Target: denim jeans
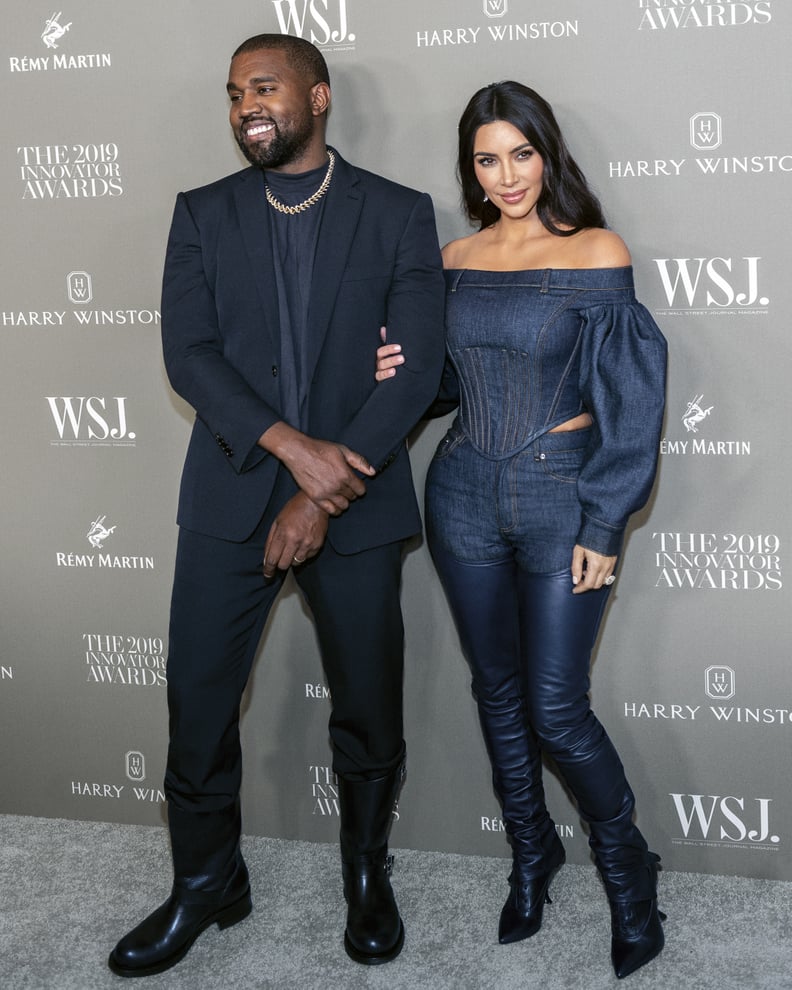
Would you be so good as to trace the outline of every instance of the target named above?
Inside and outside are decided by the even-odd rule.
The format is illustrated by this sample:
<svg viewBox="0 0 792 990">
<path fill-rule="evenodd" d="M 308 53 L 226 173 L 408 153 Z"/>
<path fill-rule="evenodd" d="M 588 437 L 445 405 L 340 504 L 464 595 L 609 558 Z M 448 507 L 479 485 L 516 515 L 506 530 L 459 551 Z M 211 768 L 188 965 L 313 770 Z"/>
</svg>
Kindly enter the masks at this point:
<svg viewBox="0 0 792 990">
<path fill-rule="evenodd" d="M 532 573 L 553 573 L 570 567 L 573 550 L 581 524 L 582 511 L 577 492 L 577 479 L 585 457 L 591 428 L 544 434 L 523 450 L 509 458 L 493 460 L 478 452 L 455 423 L 440 444 L 427 476 L 426 495 L 427 529 L 433 542 L 461 561 L 472 563 L 490 563 L 514 558 L 522 570 Z"/>
</svg>

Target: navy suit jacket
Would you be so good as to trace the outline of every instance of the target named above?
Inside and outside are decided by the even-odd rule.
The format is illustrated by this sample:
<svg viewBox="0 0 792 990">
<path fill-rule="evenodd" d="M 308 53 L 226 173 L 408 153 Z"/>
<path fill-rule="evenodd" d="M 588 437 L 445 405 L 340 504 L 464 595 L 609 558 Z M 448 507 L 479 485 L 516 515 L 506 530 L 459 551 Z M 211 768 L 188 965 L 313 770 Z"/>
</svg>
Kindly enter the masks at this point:
<svg viewBox="0 0 792 990">
<path fill-rule="evenodd" d="M 444 285 L 432 206 L 429 197 L 347 164 L 338 154 L 318 238 L 308 314 L 308 436 L 342 443 L 365 456 L 379 473 L 366 480 L 367 494 L 330 523 L 328 538 L 339 553 L 350 553 L 402 539 L 420 531 L 420 519 L 404 440 L 436 395 L 443 364 L 444 345 L 443 316 Z M 238 543 L 248 538 L 259 523 L 273 488 L 279 462 L 255 443 L 264 431 L 281 419 L 279 310 L 272 253 L 271 219 L 261 170 L 252 167 L 177 197 L 167 251 L 163 283 L 162 328 L 165 364 L 173 388 L 197 411 L 182 477 L 178 517 L 181 527 Z M 380 327 L 387 326 L 389 339 L 401 343 L 408 360 L 393 379 L 378 384 L 373 377 Z"/>
</svg>

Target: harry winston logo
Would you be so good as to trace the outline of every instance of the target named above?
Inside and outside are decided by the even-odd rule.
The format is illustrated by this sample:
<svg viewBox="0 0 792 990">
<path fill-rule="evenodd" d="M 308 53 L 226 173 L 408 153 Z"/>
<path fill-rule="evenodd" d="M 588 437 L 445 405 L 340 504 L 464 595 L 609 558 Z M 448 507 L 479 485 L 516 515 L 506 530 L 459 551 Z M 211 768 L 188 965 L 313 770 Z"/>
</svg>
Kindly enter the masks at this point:
<svg viewBox="0 0 792 990">
<path fill-rule="evenodd" d="M 126 767 L 126 776 L 133 781 L 143 781 L 145 778 L 145 760 L 143 754 L 137 751 L 131 751 L 126 753 L 125 759 Z"/>
<path fill-rule="evenodd" d="M 705 671 L 705 688 L 707 696 L 715 700 L 728 700 L 735 696 L 735 672 L 729 666 L 709 666 Z"/>
<path fill-rule="evenodd" d="M 483 11 L 486 16 L 492 18 L 496 18 L 503 17 L 508 11 L 508 0 L 483 0 Z"/>
<path fill-rule="evenodd" d="M 92 281 L 91 277 L 87 272 L 81 271 L 72 271 L 67 276 L 67 289 L 69 301 L 73 304 L 86 304 L 92 301 Z"/>
<path fill-rule="evenodd" d="M 721 118 L 718 114 L 709 112 L 701 112 L 693 115 L 690 119 L 690 143 L 696 150 L 713 150 L 720 146 L 722 139 L 722 133 Z"/>
</svg>

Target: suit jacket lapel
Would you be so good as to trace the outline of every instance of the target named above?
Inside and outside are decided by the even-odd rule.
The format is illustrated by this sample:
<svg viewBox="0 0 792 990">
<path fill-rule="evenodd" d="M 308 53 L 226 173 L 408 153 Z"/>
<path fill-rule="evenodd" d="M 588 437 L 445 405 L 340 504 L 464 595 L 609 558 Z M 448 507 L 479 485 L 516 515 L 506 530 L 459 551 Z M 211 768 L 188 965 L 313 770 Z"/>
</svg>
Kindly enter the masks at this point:
<svg viewBox="0 0 792 990">
<path fill-rule="evenodd" d="M 354 169 L 336 152 L 337 161 L 327 195 L 316 251 L 308 316 L 308 336 L 305 368 L 308 384 L 312 379 L 322 348 L 362 209 L 364 196 Z"/>
<path fill-rule="evenodd" d="M 250 262 L 255 288 L 260 300 L 264 328 L 277 343 L 280 339 L 279 322 L 279 311 L 275 273 L 272 250 L 272 236 L 269 207 L 266 203 L 263 174 L 259 169 L 251 168 L 242 174 L 241 179 L 234 192 L 237 215 L 242 237 L 242 244 Z"/>
</svg>

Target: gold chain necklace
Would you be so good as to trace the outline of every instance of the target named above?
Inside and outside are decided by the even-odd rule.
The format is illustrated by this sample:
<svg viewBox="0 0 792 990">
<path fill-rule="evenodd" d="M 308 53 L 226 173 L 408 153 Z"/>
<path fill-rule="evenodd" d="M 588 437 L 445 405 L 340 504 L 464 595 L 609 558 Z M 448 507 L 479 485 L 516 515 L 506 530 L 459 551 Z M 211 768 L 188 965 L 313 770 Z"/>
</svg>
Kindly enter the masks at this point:
<svg viewBox="0 0 792 990">
<path fill-rule="evenodd" d="M 319 188 L 308 198 L 301 203 L 293 206 L 285 205 L 275 198 L 265 180 L 265 190 L 267 202 L 279 212 L 290 215 L 296 215 L 308 209 L 321 199 L 328 189 L 333 172 L 335 161 L 335 156 L 332 150 L 328 148 L 327 152 L 329 161 L 327 172 Z"/>
</svg>

